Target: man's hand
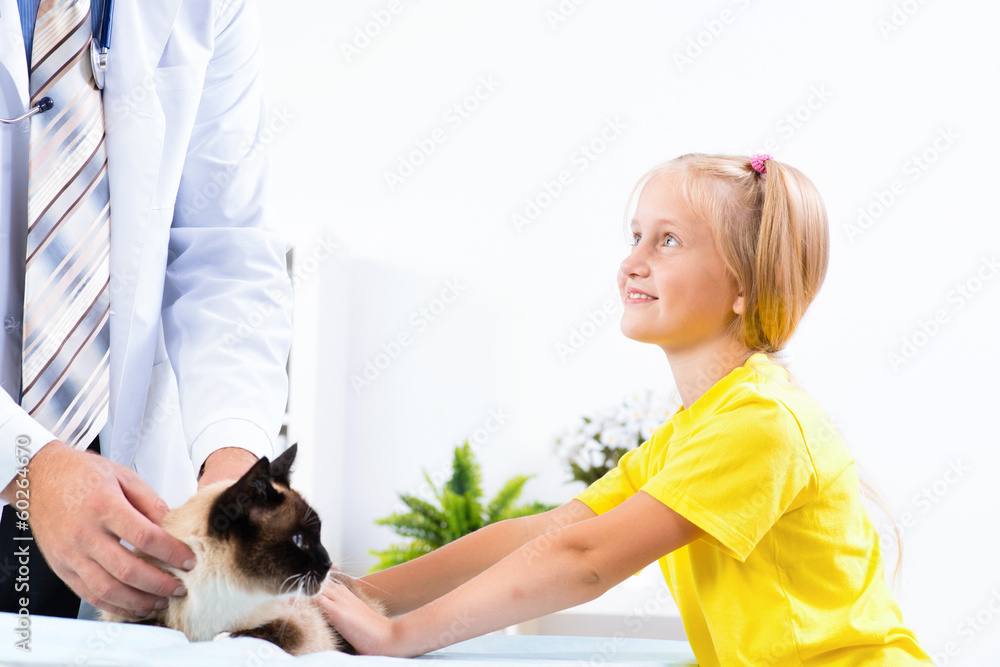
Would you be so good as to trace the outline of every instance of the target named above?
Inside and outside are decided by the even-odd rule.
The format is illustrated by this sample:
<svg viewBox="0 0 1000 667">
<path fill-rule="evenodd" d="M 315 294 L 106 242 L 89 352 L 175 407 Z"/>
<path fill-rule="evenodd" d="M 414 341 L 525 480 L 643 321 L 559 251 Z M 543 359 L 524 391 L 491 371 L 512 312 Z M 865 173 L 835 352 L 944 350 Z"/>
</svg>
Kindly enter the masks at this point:
<svg viewBox="0 0 1000 667">
<path fill-rule="evenodd" d="M 203 473 L 197 482 L 199 490 L 207 485 L 220 480 L 236 480 L 242 477 L 257 461 L 258 457 L 247 450 L 236 447 L 225 447 L 211 453 L 205 461 Z"/>
<path fill-rule="evenodd" d="M 91 452 L 76 450 L 59 441 L 53 441 L 41 448 L 30 460 L 27 469 L 29 500 L 29 522 L 38 546 L 52 570 L 79 596 L 98 608 L 125 616 L 145 617 L 153 608 L 162 609 L 168 604 L 165 596 L 186 594 L 180 580 L 144 561 L 120 543 L 121 539 L 159 560 L 179 569 L 190 570 L 194 565 L 194 553 L 184 544 L 170 535 L 158 525 L 168 508 L 152 489 L 133 471 Z"/>
</svg>

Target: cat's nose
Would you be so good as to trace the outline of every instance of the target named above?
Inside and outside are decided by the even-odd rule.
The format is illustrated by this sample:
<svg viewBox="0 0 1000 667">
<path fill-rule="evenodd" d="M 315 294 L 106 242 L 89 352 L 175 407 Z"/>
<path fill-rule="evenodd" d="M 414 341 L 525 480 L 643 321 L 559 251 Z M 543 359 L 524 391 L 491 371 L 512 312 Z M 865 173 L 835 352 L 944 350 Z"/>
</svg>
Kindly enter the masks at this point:
<svg viewBox="0 0 1000 667">
<path fill-rule="evenodd" d="M 332 562 L 326 549 L 319 543 L 315 552 L 315 556 L 317 560 L 317 565 L 324 570 L 324 572 L 328 570 L 332 564 Z"/>
</svg>

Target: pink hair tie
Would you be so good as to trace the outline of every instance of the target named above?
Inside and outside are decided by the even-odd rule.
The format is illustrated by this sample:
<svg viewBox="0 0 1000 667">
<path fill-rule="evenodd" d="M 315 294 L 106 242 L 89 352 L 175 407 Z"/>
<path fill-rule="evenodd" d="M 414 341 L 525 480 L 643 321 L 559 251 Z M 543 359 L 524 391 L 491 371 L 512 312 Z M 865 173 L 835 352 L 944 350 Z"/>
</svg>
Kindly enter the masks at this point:
<svg viewBox="0 0 1000 667">
<path fill-rule="evenodd" d="M 767 160 L 774 159 L 769 154 L 756 154 L 751 157 L 751 165 L 754 170 L 760 174 L 766 174 L 766 168 L 765 161 Z"/>
</svg>

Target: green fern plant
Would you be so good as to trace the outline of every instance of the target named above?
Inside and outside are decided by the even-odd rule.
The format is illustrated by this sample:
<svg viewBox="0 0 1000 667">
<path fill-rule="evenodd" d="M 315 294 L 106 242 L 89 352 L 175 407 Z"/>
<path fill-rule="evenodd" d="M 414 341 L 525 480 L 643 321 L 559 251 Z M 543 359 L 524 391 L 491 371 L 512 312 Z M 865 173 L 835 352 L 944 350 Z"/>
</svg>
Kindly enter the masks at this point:
<svg viewBox="0 0 1000 667">
<path fill-rule="evenodd" d="M 494 497 L 484 505 L 481 484 L 481 469 L 467 441 L 455 448 L 451 478 L 438 488 L 425 471 L 424 475 L 437 501 L 437 505 L 410 494 L 398 494 L 409 511 L 376 520 L 376 524 L 392 527 L 398 535 L 410 538 L 408 543 L 394 544 L 382 551 L 369 551 L 380 559 L 370 572 L 378 571 L 416 558 L 487 525 L 503 520 L 531 515 L 550 510 L 556 506 L 537 502 L 515 505 L 523 490 L 524 485 L 532 476 L 518 475 L 508 480 Z"/>
</svg>

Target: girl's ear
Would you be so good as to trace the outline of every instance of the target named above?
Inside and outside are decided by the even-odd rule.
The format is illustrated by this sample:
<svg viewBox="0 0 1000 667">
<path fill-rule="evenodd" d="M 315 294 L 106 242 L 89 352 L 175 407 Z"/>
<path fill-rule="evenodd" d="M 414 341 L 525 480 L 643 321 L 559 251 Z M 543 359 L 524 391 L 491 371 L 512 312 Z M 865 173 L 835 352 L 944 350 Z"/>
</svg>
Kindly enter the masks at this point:
<svg viewBox="0 0 1000 667">
<path fill-rule="evenodd" d="M 745 302 L 742 290 L 740 290 L 736 298 L 733 303 L 733 312 L 737 314 L 743 314 L 745 307 Z"/>
</svg>

